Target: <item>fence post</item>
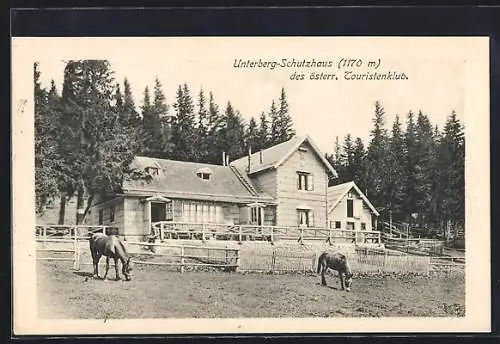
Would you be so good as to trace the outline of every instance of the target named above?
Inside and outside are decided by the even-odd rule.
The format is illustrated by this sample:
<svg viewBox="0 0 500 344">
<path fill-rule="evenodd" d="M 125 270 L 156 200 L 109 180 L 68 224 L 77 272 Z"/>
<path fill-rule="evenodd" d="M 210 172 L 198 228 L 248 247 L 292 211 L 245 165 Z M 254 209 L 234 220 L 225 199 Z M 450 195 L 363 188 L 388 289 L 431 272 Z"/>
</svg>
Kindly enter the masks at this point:
<svg viewBox="0 0 500 344">
<path fill-rule="evenodd" d="M 314 252 L 314 254 L 312 258 L 312 272 L 316 271 L 315 270 L 316 261 L 317 257 L 317 252 Z"/>
<path fill-rule="evenodd" d="M 384 250 L 384 254 L 383 267 L 383 272 L 385 272 L 386 268 L 387 253 L 388 252 Z"/>
<path fill-rule="evenodd" d="M 271 226 L 270 228 L 270 232 L 272 233 L 270 233 L 271 243 L 274 243 L 274 227 Z"/>
<path fill-rule="evenodd" d="M 239 250 L 238 248 L 236 251 L 236 264 L 235 271 L 238 271 L 240 263 Z"/>
<path fill-rule="evenodd" d="M 180 272 L 183 273 L 184 271 L 184 248 L 183 244 L 180 248 L 181 252 L 180 253 Z"/>
<path fill-rule="evenodd" d="M 46 229 L 47 231 L 47 227 L 45 225 L 43 228 L 43 237 L 42 248 L 46 248 L 46 243 L 47 233 Z"/>
<path fill-rule="evenodd" d="M 275 268 L 276 254 L 275 250 L 273 250 L 272 255 L 272 260 L 271 273 L 274 274 Z"/>
<path fill-rule="evenodd" d="M 237 226 L 239 227 L 239 243 L 242 243 L 242 227 L 241 225 Z"/>
<path fill-rule="evenodd" d="M 358 243 L 358 232 L 356 231 L 354 231 L 354 239 L 356 246 Z"/>
<path fill-rule="evenodd" d="M 79 270 L 80 268 L 79 255 L 78 238 L 75 230 L 74 243 L 74 268 L 75 270 Z"/>
<path fill-rule="evenodd" d="M 202 227 L 202 242 L 205 243 L 205 238 L 206 226 L 203 222 Z"/>
</svg>

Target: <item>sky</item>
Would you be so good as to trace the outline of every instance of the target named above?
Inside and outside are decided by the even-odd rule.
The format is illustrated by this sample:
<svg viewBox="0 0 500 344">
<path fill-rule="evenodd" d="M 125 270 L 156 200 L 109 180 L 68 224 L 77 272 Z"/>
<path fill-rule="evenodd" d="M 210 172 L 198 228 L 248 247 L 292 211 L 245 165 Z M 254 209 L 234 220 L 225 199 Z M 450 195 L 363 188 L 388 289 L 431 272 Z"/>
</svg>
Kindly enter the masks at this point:
<svg viewBox="0 0 500 344">
<path fill-rule="evenodd" d="M 65 44 L 59 39 L 46 39 L 43 43 L 43 52 L 38 55 L 42 86 L 49 86 L 51 78 L 55 80 L 59 93 L 62 88 L 63 69 L 66 61 L 72 59 L 96 58 L 109 60 L 116 80 L 122 84 L 125 77 L 130 81 L 136 106 L 141 106 L 144 88 L 153 86 L 155 77 L 160 79 L 169 106 L 175 101 L 175 93 L 179 84 L 187 83 L 196 99 L 201 88 L 206 92 L 212 91 L 216 102 L 222 108 L 230 101 L 247 122 L 252 116 L 258 118 L 262 111 L 268 112 L 272 100 L 278 100 L 282 86 L 286 89 L 291 117 L 298 135 L 309 135 L 323 152 L 333 153 L 335 136 L 342 142 L 346 134 L 361 137 L 367 146 L 372 125 L 374 102 L 380 100 L 386 112 L 387 120 L 386 126 L 389 130 L 397 113 L 405 121 L 409 109 L 416 113 L 421 110 L 428 115 L 432 123 L 441 129 L 453 109 L 465 124 L 464 103 L 464 80 L 465 50 L 462 54 L 460 42 L 452 39 L 340 38 L 269 38 L 144 38 L 72 39 Z M 292 66 L 271 68 L 267 67 L 235 67 L 235 61 L 260 61 L 332 61 L 332 67 L 310 67 Z M 389 72 L 404 73 L 408 80 L 344 80 L 345 71 L 361 74 L 369 72 L 385 73 Z M 312 73 L 336 74 L 337 80 L 309 80 Z M 361 60 L 361 67 L 339 68 L 339 61 Z M 304 80 L 290 80 L 294 73 L 304 75 Z M 379 68 L 368 67 L 368 61 L 375 61 Z"/>
</svg>

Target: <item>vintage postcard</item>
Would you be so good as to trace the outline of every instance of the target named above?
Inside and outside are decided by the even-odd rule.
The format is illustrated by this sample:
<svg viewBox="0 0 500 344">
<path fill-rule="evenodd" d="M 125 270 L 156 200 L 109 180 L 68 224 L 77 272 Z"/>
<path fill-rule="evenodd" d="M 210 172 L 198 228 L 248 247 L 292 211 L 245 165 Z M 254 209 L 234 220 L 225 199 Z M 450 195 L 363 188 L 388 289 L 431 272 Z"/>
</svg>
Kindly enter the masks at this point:
<svg viewBox="0 0 500 344">
<path fill-rule="evenodd" d="M 133 334 L 435 332 L 489 332 L 490 324 L 489 40 L 485 37 L 239 37 L 123 38 L 12 38 L 13 283 L 14 334 Z"/>
</svg>

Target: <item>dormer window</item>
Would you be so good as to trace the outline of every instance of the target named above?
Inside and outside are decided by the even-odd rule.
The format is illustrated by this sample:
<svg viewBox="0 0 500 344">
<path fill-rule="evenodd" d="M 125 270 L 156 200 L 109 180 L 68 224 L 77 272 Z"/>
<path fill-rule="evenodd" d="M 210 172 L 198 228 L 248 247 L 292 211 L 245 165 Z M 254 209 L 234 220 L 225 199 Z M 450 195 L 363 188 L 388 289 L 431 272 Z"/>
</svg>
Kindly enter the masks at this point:
<svg viewBox="0 0 500 344">
<path fill-rule="evenodd" d="M 201 179 L 203 180 L 207 180 L 207 181 L 211 179 L 212 171 L 208 168 L 202 168 L 196 171 L 196 175 Z"/>
<path fill-rule="evenodd" d="M 208 173 L 197 173 L 197 176 L 202 179 L 205 180 L 209 180 L 210 178 L 210 174 Z"/>
<path fill-rule="evenodd" d="M 152 176 L 155 176 L 159 174 L 159 169 L 156 167 L 146 167 L 145 171 L 147 171 L 145 172 Z"/>
</svg>

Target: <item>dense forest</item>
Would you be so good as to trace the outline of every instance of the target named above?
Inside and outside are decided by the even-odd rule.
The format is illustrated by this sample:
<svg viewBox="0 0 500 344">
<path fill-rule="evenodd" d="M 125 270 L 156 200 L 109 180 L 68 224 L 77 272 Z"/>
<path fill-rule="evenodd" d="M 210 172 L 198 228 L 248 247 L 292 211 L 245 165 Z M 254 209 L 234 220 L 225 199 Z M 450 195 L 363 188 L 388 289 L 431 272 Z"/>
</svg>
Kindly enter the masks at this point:
<svg viewBox="0 0 500 344">
<path fill-rule="evenodd" d="M 187 84 L 178 85 L 175 99 L 167 100 L 160 80 L 156 78 L 152 89 L 145 87 L 138 107 L 127 78 L 122 83 L 115 81 L 110 63 L 104 60 L 80 60 L 66 62 L 62 90 L 57 90 L 53 80 L 49 89 L 41 87 L 39 64 L 34 65 L 35 122 L 35 188 L 37 213 L 42 214 L 48 205 L 59 199 L 59 224 L 65 222 L 65 205 L 68 199 L 76 196 L 78 212 L 76 216 L 77 223 L 81 224 L 97 193 L 111 194 L 119 191 L 123 178 L 148 178 L 142 172 L 129 169 L 134 155 L 217 164 L 222 164 L 221 152 L 225 152 L 232 160 L 245 155 L 248 150 L 257 151 L 288 140 L 295 134 L 285 89 L 263 106 L 262 112 L 246 122 L 236 105 L 230 102 L 220 106 L 211 90 L 191 90 Z M 421 111 L 416 114 L 410 111 L 403 120 L 397 115 L 390 131 L 386 127 L 386 115 L 381 101 L 374 104 L 373 127 L 366 148 L 363 141 L 348 134 L 341 143 L 336 137 L 334 153 L 325 155 L 338 172 L 339 178 L 331 178 L 331 185 L 354 180 L 380 212 L 385 222 L 389 219 L 416 224 L 428 228 L 454 227 L 464 221 L 464 129 L 455 112 L 451 112 L 443 129 L 433 126 L 428 116 Z"/>
</svg>

